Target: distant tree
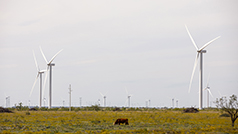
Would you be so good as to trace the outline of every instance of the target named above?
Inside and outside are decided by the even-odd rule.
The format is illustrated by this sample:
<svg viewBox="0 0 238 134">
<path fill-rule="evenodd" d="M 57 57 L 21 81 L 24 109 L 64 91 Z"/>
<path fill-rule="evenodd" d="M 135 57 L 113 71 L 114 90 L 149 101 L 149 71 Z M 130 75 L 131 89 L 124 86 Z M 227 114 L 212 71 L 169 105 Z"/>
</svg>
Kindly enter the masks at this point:
<svg viewBox="0 0 238 134">
<path fill-rule="evenodd" d="M 222 97 L 222 98 L 216 100 L 216 102 L 215 102 L 217 107 L 220 108 L 221 108 L 221 110 L 226 112 L 230 115 L 232 123 L 232 127 L 234 127 L 235 120 L 238 118 L 238 102 L 237 97 L 236 95 L 232 95 L 232 97 L 231 95 L 229 100 L 228 101 L 226 97 Z"/>
</svg>

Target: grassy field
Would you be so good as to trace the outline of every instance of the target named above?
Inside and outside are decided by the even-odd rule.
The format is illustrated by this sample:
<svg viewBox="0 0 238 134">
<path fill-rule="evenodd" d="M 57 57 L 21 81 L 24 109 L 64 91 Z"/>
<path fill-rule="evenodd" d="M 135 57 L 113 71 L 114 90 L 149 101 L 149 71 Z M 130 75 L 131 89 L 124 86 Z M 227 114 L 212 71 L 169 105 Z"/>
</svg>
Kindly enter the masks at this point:
<svg viewBox="0 0 238 134">
<path fill-rule="evenodd" d="M 0 113 L 0 132 L 3 133 L 45 133 L 111 133 L 189 133 L 198 133 L 202 132 L 209 133 L 238 133 L 238 126 L 236 123 L 234 128 L 231 127 L 231 122 L 229 117 L 218 117 L 222 114 L 217 111 L 201 111 L 198 113 L 183 113 L 180 111 L 174 111 L 162 110 L 160 111 L 115 111 L 117 112 L 109 111 L 73 111 L 69 112 L 63 111 L 16 111 L 13 113 Z M 118 118 L 129 118 L 129 125 L 113 125 L 113 122 Z"/>
</svg>

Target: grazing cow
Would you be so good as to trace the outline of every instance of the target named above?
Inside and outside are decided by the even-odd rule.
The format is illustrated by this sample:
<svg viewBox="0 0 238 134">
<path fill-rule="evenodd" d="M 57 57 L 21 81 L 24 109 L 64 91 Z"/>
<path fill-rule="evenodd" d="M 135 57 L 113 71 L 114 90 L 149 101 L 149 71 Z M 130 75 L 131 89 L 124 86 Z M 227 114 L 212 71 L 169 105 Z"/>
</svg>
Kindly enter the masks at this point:
<svg viewBox="0 0 238 134">
<path fill-rule="evenodd" d="M 117 119 L 113 125 L 118 125 L 116 124 L 120 125 L 122 122 L 122 124 L 125 123 L 125 125 L 129 125 L 128 121 L 129 120 L 124 118 L 121 118 Z"/>
</svg>

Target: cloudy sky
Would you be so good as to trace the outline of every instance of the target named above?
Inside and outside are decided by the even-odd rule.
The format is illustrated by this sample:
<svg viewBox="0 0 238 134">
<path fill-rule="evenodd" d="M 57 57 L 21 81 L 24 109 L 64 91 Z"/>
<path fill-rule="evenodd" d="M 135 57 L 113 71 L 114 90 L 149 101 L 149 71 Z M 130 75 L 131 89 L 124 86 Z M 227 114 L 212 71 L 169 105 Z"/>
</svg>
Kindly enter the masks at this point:
<svg viewBox="0 0 238 134">
<path fill-rule="evenodd" d="M 196 54 L 196 50 L 185 28 L 185 23 L 199 48 L 217 36 L 222 36 L 206 48 L 207 52 L 203 57 L 204 69 L 204 88 L 210 73 L 210 79 L 209 83 L 213 96 L 210 102 L 223 95 L 229 96 L 233 94 L 238 94 L 238 55 L 237 51 L 238 45 L 238 14 L 237 1 L 233 0 L 224 1 L 220 0 L 202 1 L 193 1 L 187 0 L 179 1 L 149 1 L 135 0 L 125 1 L 113 0 L 91 1 L 87 0 L 79 1 L 70 0 L 66 1 L 59 0 L 43 1 L 23 1 L 1 0 L 0 6 L 0 106 L 6 106 L 6 96 L 10 96 L 10 106 L 20 102 L 27 106 L 30 99 L 31 105 L 39 105 L 39 82 L 38 80 L 30 97 L 29 95 L 37 74 L 33 53 L 33 49 L 40 69 L 46 69 L 46 63 L 40 51 L 39 45 L 49 61 L 59 50 L 64 49 L 54 60 L 53 75 L 53 106 L 62 106 L 64 101 L 68 106 L 69 98 L 68 89 L 70 83 L 72 87 L 72 106 L 79 106 L 79 98 L 82 97 L 82 106 L 96 104 L 99 98 L 102 105 L 102 98 L 100 92 L 107 95 L 107 106 L 125 106 L 127 96 L 125 87 L 131 95 L 131 106 L 145 106 L 147 100 L 151 99 L 151 106 L 162 107 L 171 107 L 172 99 L 178 100 L 179 107 L 198 106 L 199 99 L 198 92 L 198 66 L 195 73 L 190 94 L 188 90 Z M 44 95 L 47 101 L 45 105 L 48 105 L 49 87 L 47 79 Z M 204 92 L 204 105 L 206 108 L 206 92 Z"/>
</svg>

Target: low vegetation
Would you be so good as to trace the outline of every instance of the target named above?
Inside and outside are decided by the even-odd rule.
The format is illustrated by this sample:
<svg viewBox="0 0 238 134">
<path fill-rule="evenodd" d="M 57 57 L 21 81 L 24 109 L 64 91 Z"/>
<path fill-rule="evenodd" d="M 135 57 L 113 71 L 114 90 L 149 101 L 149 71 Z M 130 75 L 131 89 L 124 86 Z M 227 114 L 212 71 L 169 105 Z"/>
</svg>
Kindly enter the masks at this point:
<svg viewBox="0 0 238 134">
<path fill-rule="evenodd" d="M 230 117 L 220 116 L 222 113 L 216 110 L 202 110 L 196 113 L 184 113 L 184 109 L 180 109 L 172 110 L 174 109 L 132 108 L 105 108 L 94 106 L 92 107 L 76 108 L 72 108 L 73 111 L 69 112 L 67 108 L 55 108 L 50 110 L 42 109 L 35 109 L 39 111 L 20 110 L 12 109 L 13 113 L 0 113 L 0 133 L 70 133 L 189 133 L 195 133 L 199 132 L 212 133 L 238 133 L 238 126 L 231 127 Z M 113 125 L 117 118 L 127 118 L 129 122 L 129 125 Z"/>
</svg>

